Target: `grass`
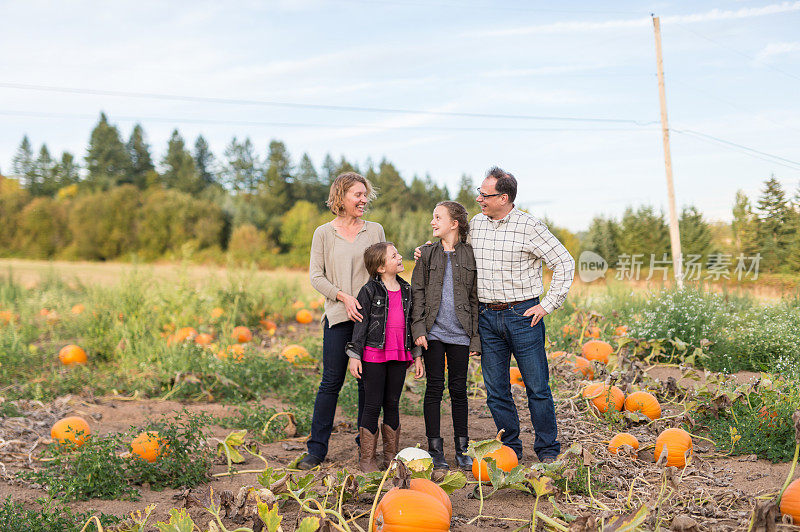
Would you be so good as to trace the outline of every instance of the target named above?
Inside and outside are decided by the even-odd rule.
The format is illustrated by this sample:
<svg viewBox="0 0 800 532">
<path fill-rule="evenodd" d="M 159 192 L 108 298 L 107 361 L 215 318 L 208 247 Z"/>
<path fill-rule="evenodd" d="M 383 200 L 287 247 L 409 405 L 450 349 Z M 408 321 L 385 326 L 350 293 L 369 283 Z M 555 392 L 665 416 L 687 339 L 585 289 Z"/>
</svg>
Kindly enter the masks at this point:
<svg viewBox="0 0 800 532">
<path fill-rule="evenodd" d="M 79 532 L 85 523 L 93 514 L 89 512 L 74 512 L 69 508 L 45 499 L 37 499 L 35 506 L 27 506 L 8 497 L 0 504 L 0 529 L 4 532 Z M 99 520 L 106 527 L 119 523 L 121 519 L 113 515 L 99 514 Z"/>
</svg>

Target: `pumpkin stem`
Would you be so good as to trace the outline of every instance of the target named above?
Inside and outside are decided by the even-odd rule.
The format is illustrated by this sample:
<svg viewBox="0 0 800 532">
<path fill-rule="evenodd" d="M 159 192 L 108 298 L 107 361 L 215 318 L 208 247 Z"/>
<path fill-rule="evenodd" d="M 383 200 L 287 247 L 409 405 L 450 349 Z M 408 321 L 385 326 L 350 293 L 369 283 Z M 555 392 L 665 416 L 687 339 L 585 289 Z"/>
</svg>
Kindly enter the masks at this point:
<svg viewBox="0 0 800 532">
<path fill-rule="evenodd" d="M 501 438 L 502 436 L 505 431 L 505 429 L 500 429 L 496 436 L 496 441 L 500 442 L 502 441 Z"/>
</svg>

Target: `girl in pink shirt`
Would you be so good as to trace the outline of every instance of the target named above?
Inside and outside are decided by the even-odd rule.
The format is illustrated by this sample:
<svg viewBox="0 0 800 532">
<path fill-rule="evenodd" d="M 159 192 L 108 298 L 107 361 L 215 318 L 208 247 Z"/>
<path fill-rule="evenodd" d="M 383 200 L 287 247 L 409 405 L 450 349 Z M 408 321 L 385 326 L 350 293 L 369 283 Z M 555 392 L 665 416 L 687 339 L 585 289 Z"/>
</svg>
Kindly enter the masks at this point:
<svg viewBox="0 0 800 532">
<path fill-rule="evenodd" d="M 355 323 L 352 340 L 347 347 L 347 354 L 350 358 L 349 369 L 352 375 L 363 381 L 365 396 L 364 408 L 359 428 L 360 444 L 360 467 L 365 472 L 377 471 L 376 451 L 379 413 L 383 409 L 383 422 L 381 429 L 383 444 L 383 464 L 386 469 L 398 451 L 400 432 L 399 401 L 408 367 L 413 364 L 416 379 L 421 378 L 424 374 L 420 348 L 415 345 L 411 337 L 411 286 L 396 274 L 404 270 L 401 256 L 392 243 L 383 242 L 370 246 L 364 253 L 364 262 L 371 278 L 361 289 L 357 298 L 362 308 L 363 321 Z"/>
</svg>

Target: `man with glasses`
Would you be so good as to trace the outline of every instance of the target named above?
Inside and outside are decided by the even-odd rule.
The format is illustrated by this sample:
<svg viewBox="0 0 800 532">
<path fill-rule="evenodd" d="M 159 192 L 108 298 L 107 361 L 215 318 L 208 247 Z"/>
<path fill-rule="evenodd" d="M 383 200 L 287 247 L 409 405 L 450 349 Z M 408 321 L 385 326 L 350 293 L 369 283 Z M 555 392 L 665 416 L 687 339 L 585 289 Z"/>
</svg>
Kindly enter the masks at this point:
<svg viewBox="0 0 800 532">
<path fill-rule="evenodd" d="M 522 459 L 519 416 L 511 393 L 510 376 L 510 358 L 513 353 L 525 384 L 530 414 L 535 433 L 534 450 L 541 462 L 552 462 L 560 452 L 554 404 L 549 382 L 549 369 L 545 351 L 545 329 L 543 317 L 563 304 L 574 277 L 575 261 L 564 246 L 540 220 L 514 207 L 518 184 L 513 175 L 493 166 L 478 189 L 477 201 L 482 210 L 470 222 L 469 240 L 474 251 L 477 269 L 479 309 L 479 332 L 482 346 L 481 363 L 487 394 L 487 402 L 498 430 L 504 430 L 502 441 L 516 452 L 518 458 Z M 553 271 L 550 288 L 543 298 L 542 261 Z"/>
</svg>

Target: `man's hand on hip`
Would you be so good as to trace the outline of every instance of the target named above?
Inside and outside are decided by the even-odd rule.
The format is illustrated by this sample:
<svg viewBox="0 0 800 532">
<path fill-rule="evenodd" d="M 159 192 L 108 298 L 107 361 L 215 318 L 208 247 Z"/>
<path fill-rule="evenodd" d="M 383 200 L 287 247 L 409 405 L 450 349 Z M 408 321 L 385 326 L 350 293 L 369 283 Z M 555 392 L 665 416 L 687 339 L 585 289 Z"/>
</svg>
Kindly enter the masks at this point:
<svg viewBox="0 0 800 532">
<path fill-rule="evenodd" d="M 533 316 L 531 323 L 531 327 L 535 326 L 537 323 L 547 315 L 547 311 L 543 308 L 541 304 L 538 304 L 526 310 L 523 314 L 525 316 Z"/>
</svg>

